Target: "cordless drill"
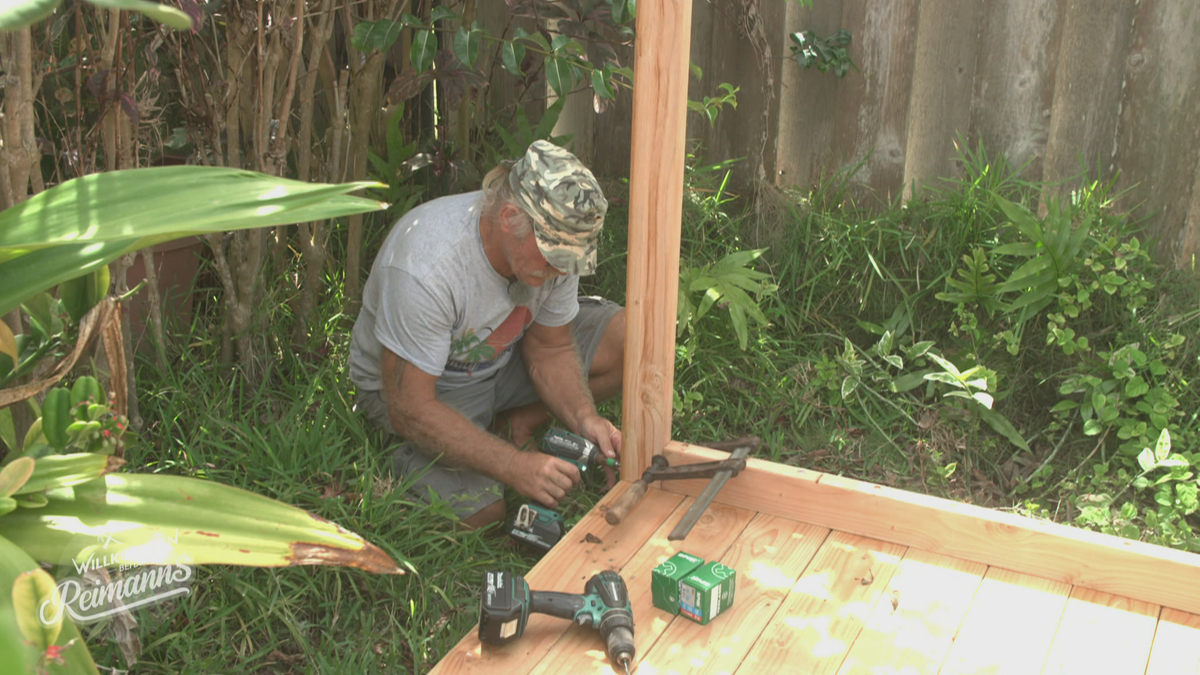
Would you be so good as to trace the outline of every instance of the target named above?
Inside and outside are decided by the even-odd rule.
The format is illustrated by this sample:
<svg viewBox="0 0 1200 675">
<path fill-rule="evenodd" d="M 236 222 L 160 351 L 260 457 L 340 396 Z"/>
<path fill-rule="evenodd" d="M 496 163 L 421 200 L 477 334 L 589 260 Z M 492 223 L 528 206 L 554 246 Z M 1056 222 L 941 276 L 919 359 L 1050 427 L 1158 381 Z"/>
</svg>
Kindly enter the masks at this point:
<svg viewBox="0 0 1200 675">
<path fill-rule="evenodd" d="M 596 628 L 605 642 L 607 655 L 614 665 L 622 666 L 628 675 L 635 653 L 633 616 L 627 588 L 621 576 L 615 571 L 602 571 L 587 581 L 584 595 L 544 591 L 531 591 L 523 578 L 501 571 L 487 571 L 484 576 L 478 632 L 481 643 L 500 645 L 509 643 L 522 635 L 531 613 L 540 613 L 569 620 L 581 625 Z"/>
<path fill-rule="evenodd" d="M 566 528 L 562 516 L 554 510 L 535 504 L 524 504 L 519 508 L 508 534 L 513 540 L 543 553 L 548 551 L 564 536 Z M 604 456 L 598 446 L 584 438 L 559 428 L 552 428 L 542 437 L 539 448 L 542 452 L 572 462 L 582 474 L 590 466 L 619 466 L 619 461 Z"/>
</svg>

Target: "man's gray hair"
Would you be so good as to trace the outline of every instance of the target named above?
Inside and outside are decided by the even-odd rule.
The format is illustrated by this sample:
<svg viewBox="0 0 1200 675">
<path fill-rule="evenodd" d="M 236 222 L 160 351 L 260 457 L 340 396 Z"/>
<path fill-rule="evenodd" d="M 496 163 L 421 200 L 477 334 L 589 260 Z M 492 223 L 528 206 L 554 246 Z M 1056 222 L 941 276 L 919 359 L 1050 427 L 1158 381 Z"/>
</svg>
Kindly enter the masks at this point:
<svg viewBox="0 0 1200 675">
<path fill-rule="evenodd" d="M 520 220 L 514 223 L 514 234 L 522 240 L 532 232 L 532 224 L 529 216 L 515 198 L 510 185 L 509 176 L 513 162 L 503 162 L 488 173 L 482 181 L 482 188 L 484 195 L 482 210 L 483 217 L 493 219 L 497 217 L 501 209 L 506 205 L 516 206 L 521 215 Z"/>
</svg>

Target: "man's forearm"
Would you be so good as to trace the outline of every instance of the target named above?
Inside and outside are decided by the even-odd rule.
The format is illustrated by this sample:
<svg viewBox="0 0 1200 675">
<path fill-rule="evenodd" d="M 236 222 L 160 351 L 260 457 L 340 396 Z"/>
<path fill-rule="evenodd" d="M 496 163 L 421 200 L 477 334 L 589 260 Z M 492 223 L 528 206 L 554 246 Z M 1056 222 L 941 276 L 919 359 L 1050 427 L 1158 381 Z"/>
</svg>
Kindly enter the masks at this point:
<svg viewBox="0 0 1200 675">
<path fill-rule="evenodd" d="M 422 452 L 430 456 L 440 455 L 452 465 L 470 469 L 489 476 L 501 482 L 510 483 L 512 478 L 508 474 L 516 448 L 497 437 L 477 427 L 459 412 L 436 400 L 426 402 L 415 409 L 393 400 L 388 402 L 388 410 L 394 426 L 406 440 L 416 444 Z"/>
<path fill-rule="evenodd" d="M 526 353 L 525 358 L 529 375 L 539 396 L 553 415 L 576 431 L 583 417 L 596 414 L 595 406 L 574 344 L 552 349 L 539 349 L 533 354 Z"/>
</svg>

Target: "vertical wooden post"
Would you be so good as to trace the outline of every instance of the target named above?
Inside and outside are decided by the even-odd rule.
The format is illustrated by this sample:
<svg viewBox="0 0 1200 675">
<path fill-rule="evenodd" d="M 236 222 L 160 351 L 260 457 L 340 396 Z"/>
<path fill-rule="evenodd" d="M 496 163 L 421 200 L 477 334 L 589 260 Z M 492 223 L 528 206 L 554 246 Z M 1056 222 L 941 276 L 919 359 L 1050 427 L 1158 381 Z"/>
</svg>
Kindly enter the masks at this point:
<svg viewBox="0 0 1200 675">
<path fill-rule="evenodd" d="M 644 0 L 638 4 L 631 163 L 623 412 L 624 454 L 621 478 L 636 481 L 654 454 L 660 453 L 670 439 L 671 427 L 680 232 L 685 151 L 687 91 L 691 25 L 691 0 Z"/>
</svg>

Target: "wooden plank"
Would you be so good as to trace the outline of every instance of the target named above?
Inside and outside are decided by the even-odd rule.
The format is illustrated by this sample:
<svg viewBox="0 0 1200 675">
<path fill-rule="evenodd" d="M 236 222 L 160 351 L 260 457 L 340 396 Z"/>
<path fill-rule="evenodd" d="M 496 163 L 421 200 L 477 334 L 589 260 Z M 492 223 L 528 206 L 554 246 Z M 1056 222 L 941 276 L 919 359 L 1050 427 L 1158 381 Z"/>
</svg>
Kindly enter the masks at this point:
<svg viewBox="0 0 1200 675">
<path fill-rule="evenodd" d="M 781 53 L 785 60 L 782 68 L 779 123 L 776 163 L 778 186 L 798 187 L 805 192 L 820 179 L 822 172 L 831 168 L 829 153 L 834 117 L 830 112 L 841 79 L 813 68 L 804 69 L 791 59 L 790 45 L 794 44 L 788 35 L 810 29 L 825 39 L 841 28 L 843 11 L 842 0 L 823 0 L 806 7 L 797 2 L 786 2 L 785 31 Z"/>
<path fill-rule="evenodd" d="M 904 547 L 833 531 L 790 592 L 771 623 L 764 629 L 736 673 L 748 675 L 776 672 L 794 672 L 818 675 L 836 672 L 874 607 L 878 604 L 905 551 Z"/>
<path fill-rule="evenodd" d="M 738 667 L 758 636 L 772 619 L 793 585 L 829 534 L 829 530 L 773 516 L 759 514 L 720 561 L 738 572 L 734 606 L 706 626 L 684 619 L 675 619 L 643 660 L 639 668 L 641 675 L 703 675 L 713 673 L 730 673 Z"/>
<path fill-rule="evenodd" d="M 887 3 L 868 0 L 844 0 L 843 26 L 854 36 L 850 52 L 861 72 L 852 72 L 839 83 L 833 115 L 835 119 L 831 151 L 833 166 L 840 170 L 865 161 L 853 184 L 867 187 L 854 196 L 861 198 L 873 193 L 874 200 L 889 200 L 900 194 L 903 184 L 909 103 L 917 32 L 919 2 L 915 0 L 893 0 Z"/>
<path fill-rule="evenodd" d="M 631 157 L 623 408 L 624 443 L 621 478 L 634 482 L 670 439 L 675 351 L 675 334 L 684 161 L 686 152 L 685 125 L 688 78 L 688 57 L 691 32 L 691 0 L 655 0 L 638 4 L 636 29 L 634 110 Z"/>
<path fill-rule="evenodd" d="M 1146 675 L 1200 675 L 1200 616 L 1167 608 L 1162 611 L 1158 622 Z"/>
<path fill-rule="evenodd" d="M 1141 674 L 1146 671 L 1160 607 L 1154 604 L 1077 587 L 1072 591 L 1043 673 L 1050 674 L 1102 673 L 1106 675 Z"/>
<path fill-rule="evenodd" d="M 993 567 L 989 569 L 961 627 L 945 663 L 940 671 L 941 675 L 1022 675 L 1041 672 L 1046 661 L 1071 590 L 1069 585 Z"/>
<path fill-rule="evenodd" d="M 1185 229 L 1200 152 L 1200 129 L 1195 112 L 1200 100 L 1200 3 L 1171 0 L 1141 0 L 1137 6 L 1124 76 L 1120 115 L 1117 167 L 1120 173 L 1120 187 L 1130 190 L 1121 207 L 1135 207 L 1134 215 L 1152 217 L 1144 234 L 1138 234 L 1144 243 L 1158 236 L 1155 258 L 1164 264 L 1183 267 Z"/>
<path fill-rule="evenodd" d="M 888 673 L 937 673 L 952 645 L 953 640 L 980 585 L 987 566 L 910 548 L 893 576 L 883 597 L 877 604 L 838 672 L 842 675 Z"/>
<path fill-rule="evenodd" d="M 1044 165 L 1043 180 L 1050 182 L 1064 181 L 1082 171 L 1081 160 L 1094 169 L 1099 161 L 1106 177 L 1111 176 L 1125 60 L 1130 37 L 1136 0 L 1065 0 L 1062 29 Z M 1060 191 L 1078 188 L 1078 183 L 1053 189 Z"/>
<path fill-rule="evenodd" d="M 532 589 L 581 593 L 587 579 L 604 569 L 618 569 L 640 549 L 647 538 L 658 529 L 683 500 L 679 495 L 651 489 L 642 501 L 618 527 L 608 526 L 602 513 L 629 485 L 622 482 L 608 493 L 525 577 Z M 489 645 L 483 650 L 474 627 L 437 665 L 431 673 L 442 675 L 464 673 L 527 673 L 570 625 L 562 620 L 540 615 L 531 615 L 524 636 L 512 643 L 500 647 Z M 596 544 L 580 543 L 589 534 L 601 541 Z"/>
<path fill-rule="evenodd" d="M 1042 175 L 1042 157 L 1046 150 L 1049 116 L 1045 113 L 1051 109 L 1062 24 L 1062 0 L 1045 0 L 1036 2 L 984 2 L 983 28 L 980 33 L 970 140 L 973 146 L 981 140 L 989 156 L 1003 152 L 1014 169 L 1029 162 L 1024 178 L 1037 181 Z"/>
<path fill-rule="evenodd" d="M 903 193 L 906 200 L 912 198 L 913 184 L 936 186 L 945 178 L 956 177 L 954 142 L 957 136 L 966 137 L 970 127 L 971 101 L 976 64 L 983 3 L 965 3 L 960 0 L 921 0 L 916 51 L 909 111 L 903 182 Z"/>
<path fill-rule="evenodd" d="M 1200 555 L 937 498 L 750 458 L 746 471 L 729 481 L 717 496 L 718 501 L 854 534 L 910 546 L 1075 585 L 1160 604 L 1193 613 L 1200 613 L 1200 584 L 1164 583 L 1166 579 L 1200 579 Z M 665 453 L 673 466 L 721 458 L 723 454 L 709 449 L 672 442 Z M 670 481 L 663 488 L 695 496 L 708 481 Z"/>
<path fill-rule="evenodd" d="M 636 661 L 641 662 L 675 617 L 653 606 L 651 590 L 651 570 L 677 552 L 684 551 L 708 560 L 724 560 L 726 552 L 742 533 L 755 514 L 751 511 L 718 504 L 710 506 L 684 541 L 668 541 L 667 536 L 682 517 L 693 500 L 687 498 L 651 536 L 643 535 L 644 545 L 620 570 L 628 588 L 634 616 Z M 614 670 L 605 653 L 602 640 L 595 629 L 571 626 L 549 650 L 543 645 L 541 650 L 545 655 L 531 672 L 536 673 L 592 673 L 612 675 Z M 644 501 L 632 513 L 643 511 L 648 507 Z"/>
</svg>

